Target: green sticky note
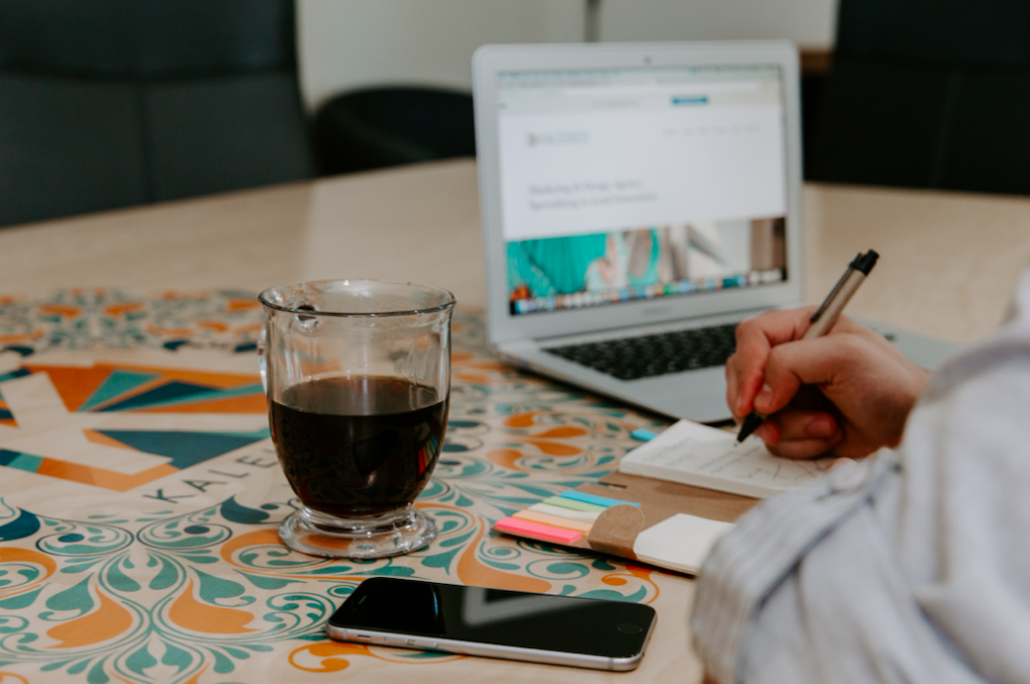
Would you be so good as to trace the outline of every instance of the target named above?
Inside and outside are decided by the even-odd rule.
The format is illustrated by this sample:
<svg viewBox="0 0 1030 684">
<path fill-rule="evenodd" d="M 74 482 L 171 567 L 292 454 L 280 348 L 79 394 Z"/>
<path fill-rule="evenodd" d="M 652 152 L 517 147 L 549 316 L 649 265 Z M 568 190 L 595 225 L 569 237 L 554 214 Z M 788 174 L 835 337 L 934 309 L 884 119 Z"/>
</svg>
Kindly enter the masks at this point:
<svg viewBox="0 0 1030 684">
<path fill-rule="evenodd" d="M 573 510 L 588 512 L 601 512 L 607 509 L 606 507 L 558 496 L 547 498 L 543 503 Z"/>
</svg>

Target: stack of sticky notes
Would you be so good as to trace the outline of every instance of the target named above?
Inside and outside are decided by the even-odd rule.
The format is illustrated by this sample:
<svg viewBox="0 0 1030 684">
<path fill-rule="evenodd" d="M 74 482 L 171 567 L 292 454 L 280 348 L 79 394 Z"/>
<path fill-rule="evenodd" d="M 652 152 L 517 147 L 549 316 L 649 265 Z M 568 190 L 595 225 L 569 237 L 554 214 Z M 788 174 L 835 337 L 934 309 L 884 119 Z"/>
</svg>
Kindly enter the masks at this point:
<svg viewBox="0 0 1030 684">
<path fill-rule="evenodd" d="M 607 498 L 573 490 L 568 490 L 544 500 L 495 523 L 495 529 L 512 534 L 550 542 L 565 544 L 573 544 L 588 534 L 594 522 L 604 510 L 615 505 L 628 504 L 640 507 L 638 503 Z"/>
</svg>

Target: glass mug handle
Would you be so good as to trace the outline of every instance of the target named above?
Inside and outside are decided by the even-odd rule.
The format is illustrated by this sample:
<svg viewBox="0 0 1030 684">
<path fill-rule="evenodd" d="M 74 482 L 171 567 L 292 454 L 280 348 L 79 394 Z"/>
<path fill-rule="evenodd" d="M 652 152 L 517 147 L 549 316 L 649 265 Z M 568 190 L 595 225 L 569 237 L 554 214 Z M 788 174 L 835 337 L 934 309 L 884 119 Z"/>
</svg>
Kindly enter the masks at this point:
<svg viewBox="0 0 1030 684">
<path fill-rule="evenodd" d="M 259 371 L 264 392 L 267 396 L 268 392 L 267 369 L 267 363 L 266 358 L 267 350 L 268 328 L 269 324 L 267 320 L 261 327 L 258 339 L 256 343 L 259 366 Z"/>
</svg>

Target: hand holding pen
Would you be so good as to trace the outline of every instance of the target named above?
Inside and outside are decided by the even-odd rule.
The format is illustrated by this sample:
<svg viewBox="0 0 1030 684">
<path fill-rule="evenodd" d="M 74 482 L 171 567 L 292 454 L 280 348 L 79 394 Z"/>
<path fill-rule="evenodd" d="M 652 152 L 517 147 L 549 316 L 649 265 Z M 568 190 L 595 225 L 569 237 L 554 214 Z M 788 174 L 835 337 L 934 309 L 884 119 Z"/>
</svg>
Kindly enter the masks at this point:
<svg viewBox="0 0 1030 684">
<path fill-rule="evenodd" d="M 727 398 L 731 411 L 739 422 L 755 410 L 767 417 L 751 420 L 751 426 L 775 454 L 804 458 L 828 454 L 861 458 L 882 446 L 895 446 L 900 439 L 907 415 L 926 382 L 927 373 L 904 358 L 885 338 L 845 317 L 837 318 L 857 286 L 852 274 L 875 263 L 875 252 L 857 257 L 822 307 L 771 312 L 742 323 L 737 329 L 737 351 L 727 362 Z"/>
</svg>

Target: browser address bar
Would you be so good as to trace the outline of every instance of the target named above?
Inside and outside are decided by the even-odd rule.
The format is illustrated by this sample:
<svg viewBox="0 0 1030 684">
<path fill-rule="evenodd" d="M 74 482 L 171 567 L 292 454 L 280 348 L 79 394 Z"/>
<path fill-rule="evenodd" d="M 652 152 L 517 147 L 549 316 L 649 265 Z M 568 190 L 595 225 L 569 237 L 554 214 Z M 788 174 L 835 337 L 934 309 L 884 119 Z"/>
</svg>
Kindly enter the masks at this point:
<svg viewBox="0 0 1030 684">
<path fill-rule="evenodd" d="M 557 95 L 571 97 L 612 96 L 643 96 L 666 95 L 672 96 L 687 95 L 705 95 L 717 93 L 750 92 L 759 90 L 763 83 L 759 81 L 730 81 L 723 82 L 676 84 L 646 84 L 627 86 L 596 86 L 542 89 L 538 95 L 552 97 Z M 518 93 L 521 98 L 531 93 L 530 88 Z"/>
</svg>

